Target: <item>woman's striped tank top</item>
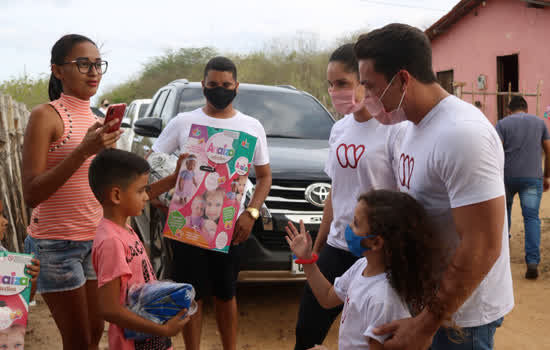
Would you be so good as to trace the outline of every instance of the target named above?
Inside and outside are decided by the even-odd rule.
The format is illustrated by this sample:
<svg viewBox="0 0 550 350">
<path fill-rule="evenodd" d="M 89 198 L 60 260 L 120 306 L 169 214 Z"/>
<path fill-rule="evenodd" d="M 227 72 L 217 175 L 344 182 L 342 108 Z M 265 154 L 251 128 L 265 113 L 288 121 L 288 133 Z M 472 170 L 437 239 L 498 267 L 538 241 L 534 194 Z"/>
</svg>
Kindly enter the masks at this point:
<svg viewBox="0 0 550 350">
<path fill-rule="evenodd" d="M 88 172 L 90 164 L 94 157 L 90 157 L 83 164 L 53 195 L 36 207 L 33 211 L 28 232 L 33 238 L 78 241 L 84 241 L 93 240 L 98 225 L 102 217 L 102 208 L 90 188 L 88 178 Z M 79 99 L 75 97 L 62 94 L 60 98 L 50 103 L 56 110 L 63 120 L 64 130 L 62 137 L 58 140 L 50 144 L 47 162 L 47 170 L 53 168 L 70 154 L 82 141 L 88 130 L 97 120 L 90 108 L 90 102 Z"/>
</svg>

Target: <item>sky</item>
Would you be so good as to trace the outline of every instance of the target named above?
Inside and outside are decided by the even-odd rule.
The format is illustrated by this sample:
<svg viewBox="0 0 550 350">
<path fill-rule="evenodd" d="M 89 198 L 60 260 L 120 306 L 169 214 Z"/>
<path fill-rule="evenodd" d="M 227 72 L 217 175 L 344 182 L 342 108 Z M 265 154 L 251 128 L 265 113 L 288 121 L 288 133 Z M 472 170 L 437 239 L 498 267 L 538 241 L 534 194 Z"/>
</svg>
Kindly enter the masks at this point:
<svg viewBox="0 0 550 350">
<path fill-rule="evenodd" d="M 459 0 L 220 0 L 146 0 L 101 0 L 83 1 L 61 0 L 0 0 L 0 81 L 28 74 L 33 78 L 49 75 L 50 50 L 57 39 L 66 34 L 75 33 L 86 35 L 98 44 L 103 58 L 109 62 L 109 69 L 102 80 L 98 95 L 133 77 L 137 76 L 145 63 L 172 48 L 212 46 L 221 52 L 244 53 L 261 49 L 271 41 L 299 36 L 314 37 L 323 45 L 329 45 L 339 38 L 364 29 L 374 29 L 393 22 L 400 22 L 425 28 L 447 13 Z"/>
</svg>

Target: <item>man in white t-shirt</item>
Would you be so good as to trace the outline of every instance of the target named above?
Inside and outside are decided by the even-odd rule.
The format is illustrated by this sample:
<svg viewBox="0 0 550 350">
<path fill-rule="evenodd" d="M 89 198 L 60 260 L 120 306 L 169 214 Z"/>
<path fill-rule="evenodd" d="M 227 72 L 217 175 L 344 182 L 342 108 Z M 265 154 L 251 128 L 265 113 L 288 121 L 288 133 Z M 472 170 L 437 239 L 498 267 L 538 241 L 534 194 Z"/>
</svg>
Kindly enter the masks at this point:
<svg viewBox="0 0 550 350">
<path fill-rule="evenodd" d="M 232 245 L 227 254 L 206 250 L 179 242 L 171 241 L 174 252 L 174 272 L 172 277 L 174 281 L 188 283 L 194 286 L 199 307 L 197 313 L 192 316 L 190 321 L 185 327 L 183 333 L 186 349 L 198 350 L 200 346 L 203 298 L 211 294 L 214 298 L 219 330 L 224 350 L 236 350 L 237 320 L 236 285 L 239 269 L 239 260 L 242 250 L 242 243 L 248 239 L 255 221 L 259 216 L 259 209 L 267 196 L 271 186 L 271 172 L 265 131 L 259 121 L 234 109 L 232 103 L 238 91 L 237 72 L 234 63 L 226 57 L 215 57 L 208 62 L 204 70 L 203 90 L 207 103 L 205 107 L 189 112 L 179 114 L 170 121 L 152 147 L 154 151 L 164 153 L 183 152 L 192 124 L 200 124 L 212 127 L 230 129 L 245 132 L 258 138 L 253 161 L 256 178 L 256 186 L 247 208 L 241 207 L 235 229 Z"/>
<path fill-rule="evenodd" d="M 510 268 L 504 185 L 503 181 L 504 155 L 500 140 L 493 126 L 477 108 L 449 94 L 438 84 L 432 69 L 430 41 L 422 31 L 404 24 L 391 24 L 360 37 L 354 48 L 358 59 L 361 83 L 365 86 L 367 96 L 365 103 L 370 113 L 384 124 L 393 124 L 407 119 L 411 121 L 396 127 L 388 145 L 388 151 L 392 157 L 393 169 L 401 191 L 407 192 L 423 204 L 437 226 L 448 251 L 447 262 L 442 263 L 442 280 L 436 297 L 418 316 L 393 322 L 379 328 L 374 334 L 393 333 L 393 338 L 385 344 L 384 349 L 426 350 L 431 344 L 431 349 L 492 349 L 494 335 L 503 318 L 514 306 L 512 278 Z M 465 330 L 465 340 L 458 344 L 450 340 L 442 324 L 449 318 Z"/>
</svg>

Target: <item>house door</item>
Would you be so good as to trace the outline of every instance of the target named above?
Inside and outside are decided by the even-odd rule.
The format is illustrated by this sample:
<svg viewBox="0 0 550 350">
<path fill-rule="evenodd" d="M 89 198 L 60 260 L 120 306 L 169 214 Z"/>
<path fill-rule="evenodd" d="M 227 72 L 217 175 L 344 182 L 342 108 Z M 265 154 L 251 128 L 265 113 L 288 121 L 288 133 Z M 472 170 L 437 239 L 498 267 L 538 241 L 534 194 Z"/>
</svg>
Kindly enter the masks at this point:
<svg viewBox="0 0 550 350">
<path fill-rule="evenodd" d="M 507 92 L 508 90 L 509 83 L 511 83 L 511 88 L 512 92 L 518 92 L 519 84 L 518 54 L 502 56 L 497 56 L 497 86 L 499 92 Z M 502 119 L 507 114 L 508 96 L 497 96 L 497 105 L 498 119 Z"/>
<path fill-rule="evenodd" d="M 446 70 L 448 71 L 443 71 L 437 72 L 437 78 L 440 84 L 448 93 L 453 94 L 454 94 L 453 82 L 454 80 L 454 71 L 452 70 Z"/>
</svg>

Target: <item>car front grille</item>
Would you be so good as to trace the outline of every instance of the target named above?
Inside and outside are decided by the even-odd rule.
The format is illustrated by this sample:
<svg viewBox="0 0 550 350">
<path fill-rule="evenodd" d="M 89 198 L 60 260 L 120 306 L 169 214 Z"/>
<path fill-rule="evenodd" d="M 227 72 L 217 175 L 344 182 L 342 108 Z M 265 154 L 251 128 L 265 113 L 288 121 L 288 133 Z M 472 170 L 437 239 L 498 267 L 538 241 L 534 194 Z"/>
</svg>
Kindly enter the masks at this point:
<svg viewBox="0 0 550 350">
<path fill-rule="evenodd" d="M 265 203 L 274 219 L 280 219 L 274 222 L 273 231 L 263 231 L 257 232 L 256 236 L 261 243 L 266 249 L 279 250 L 288 250 L 289 248 L 285 238 L 286 234 L 284 228 L 287 223 L 285 218 L 280 216 L 287 214 L 310 214 L 317 215 L 322 213 L 323 208 L 313 205 L 305 199 L 305 192 L 307 187 L 314 183 L 310 181 L 282 180 L 273 180 L 271 189 Z M 314 241 L 317 233 L 318 225 L 308 225 L 308 229 Z M 255 179 L 251 179 L 254 184 Z"/>
<path fill-rule="evenodd" d="M 287 232 L 275 231 L 262 231 L 257 237 L 258 239 L 265 248 L 271 250 L 289 250 L 288 244 L 285 238 Z M 309 231 L 312 238 L 312 242 L 315 242 L 316 237 L 318 232 L 313 232 Z"/>
<path fill-rule="evenodd" d="M 308 181 L 280 180 L 274 180 L 268 196 L 265 201 L 266 205 L 272 213 L 297 212 L 322 212 L 323 208 L 314 205 L 307 201 L 305 195 L 306 188 L 314 182 Z"/>
</svg>

